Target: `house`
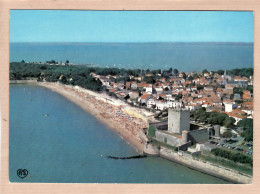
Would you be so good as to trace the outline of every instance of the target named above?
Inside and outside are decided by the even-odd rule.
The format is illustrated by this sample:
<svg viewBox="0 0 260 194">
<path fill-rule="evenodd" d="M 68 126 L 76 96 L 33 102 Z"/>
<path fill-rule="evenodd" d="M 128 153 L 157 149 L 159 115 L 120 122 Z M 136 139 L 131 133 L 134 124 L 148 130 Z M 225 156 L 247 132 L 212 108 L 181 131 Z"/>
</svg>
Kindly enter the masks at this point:
<svg viewBox="0 0 260 194">
<path fill-rule="evenodd" d="M 253 109 L 253 102 L 247 101 L 248 102 L 244 102 L 242 103 L 242 107 L 245 107 L 249 109 Z"/>
<path fill-rule="evenodd" d="M 163 110 L 168 108 L 168 106 L 166 102 L 163 101 L 165 100 L 155 100 L 155 104 L 156 108 L 155 109 L 159 110 Z"/>
<path fill-rule="evenodd" d="M 170 90 L 170 84 L 166 82 L 162 84 L 164 90 L 165 90 Z M 167 89 L 167 88 L 168 88 L 169 89 Z"/>
<path fill-rule="evenodd" d="M 149 98 L 147 102 L 147 108 L 153 108 L 155 105 L 156 104 L 154 98 Z"/>
<path fill-rule="evenodd" d="M 192 86 L 191 89 L 193 91 L 197 91 L 197 86 Z"/>
<path fill-rule="evenodd" d="M 214 73 L 213 78 L 215 78 L 216 79 L 221 77 L 218 73 Z"/>
<path fill-rule="evenodd" d="M 205 74 L 204 72 L 204 77 L 209 77 L 210 75 L 210 73 L 206 72 Z"/>
<path fill-rule="evenodd" d="M 247 83 L 248 79 L 247 77 L 235 76 L 234 81 L 246 81 Z"/>
<path fill-rule="evenodd" d="M 118 90 L 123 90 L 124 88 L 124 84 L 120 83 L 114 83 L 113 87 L 114 85 L 114 88 L 120 89 Z"/>
<path fill-rule="evenodd" d="M 164 77 L 159 80 L 162 82 L 166 82 L 166 79 Z"/>
<path fill-rule="evenodd" d="M 180 107 L 180 102 L 175 100 L 168 100 L 170 101 L 166 101 L 166 104 L 168 108 L 173 108 Z"/>
<path fill-rule="evenodd" d="M 111 83 L 111 80 L 106 78 L 104 78 L 100 79 L 100 80 L 103 86 L 109 87 Z"/>
<path fill-rule="evenodd" d="M 154 88 L 157 93 L 159 93 L 163 92 L 163 87 L 161 86 L 157 86 Z"/>
<path fill-rule="evenodd" d="M 146 84 L 146 82 L 140 82 L 142 83 L 137 83 L 137 88 L 143 89 Z"/>
<path fill-rule="evenodd" d="M 206 80 L 202 80 L 201 82 L 200 80 L 198 84 L 203 85 L 209 85 L 209 82 Z"/>
<path fill-rule="evenodd" d="M 225 112 L 232 112 L 233 110 L 233 109 L 237 108 L 237 104 L 235 102 L 231 103 L 233 102 L 229 102 L 224 104 L 225 108 Z"/>
<path fill-rule="evenodd" d="M 229 116 L 234 118 L 235 120 L 235 124 L 234 122 L 235 125 L 241 120 L 244 118 L 247 118 L 248 117 L 244 111 L 241 111 L 236 109 L 234 110 L 231 112 L 229 112 L 225 113 Z"/>
<path fill-rule="evenodd" d="M 253 109 L 252 109 L 245 107 L 241 107 L 241 109 L 240 107 L 241 111 L 245 112 L 247 115 L 253 115 Z"/>
<path fill-rule="evenodd" d="M 208 92 L 212 92 L 213 91 L 213 87 L 209 86 L 205 86 L 207 87 L 204 87 L 204 91 Z"/>
<path fill-rule="evenodd" d="M 251 94 L 249 90 L 244 90 L 243 93 L 243 99 L 246 100 L 250 100 L 251 98 Z"/>
<path fill-rule="evenodd" d="M 131 82 L 126 82 L 125 86 L 127 90 L 128 89 L 131 88 Z"/>
<path fill-rule="evenodd" d="M 117 97 L 122 99 L 126 97 L 128 95 L 128 91 L 121 91 L 114 93 L 118 96 Z"/>
<path fill-rule="evenodd" d="M 145 93 L 140 97 L 139 98 L 139 102 L 142 104 L 147 104 L 147 101 L 151 98 L 152 98 L 151 94 Z"/>
<path fill-rule="evenodd" d="M 137 83 L 136 82 L 132 82 L 131 85 L 131 89 L 137 89 Z"/>
<path fill-rule="evenodd" d="M 135 99 L 139 97 L 139 93 L 134 91 L 132 91 L 129 93 L 130 99 Z"/>
<path fill-rule="evenodd" d="M 245 88 L 248 86 L 247 82 L 245 81 L 227 81 L 228 86 L 229 85 L 233 85 L 234 87 Z"/>
<path fill-rule="evenodd" d="M 148 93 L 152 94 L 153 92 L 153 88 L 152 84 L 145 84 L 144 87 L 146 93 Z"/>
<path fill-rule="evenodd" d="M 227 89 L 233 90 L 234 86 L 235 85 L 230 84 L 226 84 L 225 87 Z"/>
<path fill-rule="evenodd" d="M 247 101 L 248 102 L 243 102 L 241 105 L 241 110 L 245 112 L 249 115 L 253 115 L 253 102 Z"/>
<path fill-rule="evenodd" d="M 185 107 L 187 109 L 192 110 L 196 110 L 200 107 L 202 106 L 199 104 L 192 103 L 188 103 Z"/>
<path fill-rule="evenodd" d="M 233 99 L 236 100 L 240 100 L 241 98 L 240 94 L 236 93 L 235 92 Z"/>
</svg>

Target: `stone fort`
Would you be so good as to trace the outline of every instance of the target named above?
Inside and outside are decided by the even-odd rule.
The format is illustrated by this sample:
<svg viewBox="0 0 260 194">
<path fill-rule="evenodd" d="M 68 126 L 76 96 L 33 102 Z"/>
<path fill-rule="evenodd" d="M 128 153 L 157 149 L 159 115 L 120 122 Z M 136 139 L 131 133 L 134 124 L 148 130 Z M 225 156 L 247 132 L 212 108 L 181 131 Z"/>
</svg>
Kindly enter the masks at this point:
<svg viewBox="0 0 260 194">
<path fill-rule="evenodd" d="M 149 129 L 152 125 L 155 131 L 154 136 L 155 139 L 161 142 L 175 147 L 179 147 L 185 145 L 189 146 L 192 144 L 205 142 L 209 140 L 209 131 L 207 128 L 203 128 L 191 129 L 190 124 L 190 111 L 182 108 L 178 109 L 173 108 L 169 108 L 168 111 L 168 121 L 161 122 L 155 123 L 151 123 Z"/>
</svg>

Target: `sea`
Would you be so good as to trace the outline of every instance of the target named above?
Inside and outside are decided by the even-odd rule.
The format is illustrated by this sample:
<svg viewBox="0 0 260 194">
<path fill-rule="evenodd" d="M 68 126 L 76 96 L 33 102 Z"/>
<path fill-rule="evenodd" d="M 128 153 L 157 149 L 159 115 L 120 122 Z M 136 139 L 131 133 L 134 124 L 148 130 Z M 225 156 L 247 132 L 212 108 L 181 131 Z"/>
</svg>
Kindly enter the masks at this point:
<svg viewBox="0 0 260 194">
<path fill-rule="evenodd" d="M 55 92 L 40 86 L 25 84 L 10 84 L 10 107 L 9 139 L 10 143 L 9 152 L 9 174 L 10 182 L 29 182 L 52 183 L 157 183 L 190 184 L 226 184 L 230 183 L 220 179 L 158 157 L 150 157 L 137 159 L 121 160 L 116 160 L 105 157 L 110 156 L 125 157 L 138 155 L 138 152 L 121 137 L 107 127 L 94 117 L 67 99 Z M 22 170 L 26 169 L 28 173 L 26 177 L 20 177 L 16 174 L 18 169 Z"/>
<path fill-rule="evenodd" d="M 204 69 L 211 70 L 242 68 L 249 67 L 253 67 L 253 43 L 249 43 L 201 42 L 185 43 L 181 42 L 161 43 L 155 43 L 10 43 L 10 62 L 19 62 L 24 59 L 27 62 L 44 62 L 52 60 L 65 62 L 67 60 L 76 65 L 89 65 L 99 67 L 113 67 L 131 69 L 170 69 L 168 68 L 177 69 L 180 71 L 191 72 L 195 71 L 200 72 Z"/>
</svg>

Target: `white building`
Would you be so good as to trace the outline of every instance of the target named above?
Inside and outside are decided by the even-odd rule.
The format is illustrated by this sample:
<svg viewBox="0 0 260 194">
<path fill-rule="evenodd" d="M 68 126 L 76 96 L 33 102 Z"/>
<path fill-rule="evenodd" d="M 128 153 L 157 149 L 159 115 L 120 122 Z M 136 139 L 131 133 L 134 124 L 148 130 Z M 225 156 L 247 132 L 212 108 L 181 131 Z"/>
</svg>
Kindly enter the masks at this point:
<svg viewBox="0 0 260 194">
<path fill-rule="evenodd" d="M 167 104 L 167 108 L 173 108 L 180 107 L 180 102 L 178 101 L 167 101 L 166 104 Z"/>
<path fill-rule="evenodd" d="M 152 98 L 150 98 L 147 102 L 147 108 L 151 108 L 156 104 L 154 99 Z"/>
<path fill-rule="evenodd" d="M 238 104 L 231 102 L 223 104 L 225 105 L 225 112 L 232 112 L 235 107 L 236 109 L 237 105 Z"/>
<path fill-rule="evenodd" d="M 147 93 L 148 93 L 152 94 L 153 92 L 153 88 L 151 84 L 148 86 L 144 87 L 146 92 Z"/>
<path fill-rule="evenodd" d="M 155 89 L 157 93 L 159 93 L 163 91 L 163 88 L 158 86 L 155 88 Z"/>
<path fill-rule="evenodd" d="M 168 107 L 167 103 L 166 103 L 162 101 L 157 100 L 155 101 L 156 109 L 159 110 L 163 110 L 167 108 L 168 108 Z"/>
</svg>

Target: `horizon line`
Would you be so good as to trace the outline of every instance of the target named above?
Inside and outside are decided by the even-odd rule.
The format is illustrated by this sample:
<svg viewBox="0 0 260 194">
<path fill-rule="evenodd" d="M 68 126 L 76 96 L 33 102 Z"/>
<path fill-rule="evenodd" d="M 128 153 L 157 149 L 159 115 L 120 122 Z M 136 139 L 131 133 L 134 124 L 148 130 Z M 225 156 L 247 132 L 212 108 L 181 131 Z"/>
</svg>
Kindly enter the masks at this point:
<svg viewBox="0 0 260 194">
<path fill-rule="evenodd" d="M 136 43 L 141 43 L 139 44 L 146 43 L 254 43 L 254 40 L 253 42 L 245 41 L 237 41 L 239 42 L 233 41 L 168 41 L 170 42 L 164 41 L 158 41 L 142 42 L 101 42 L 87 41 L 77 42 L 79 41 L 72 42 L 74 41 L 63 42 L 57 41 L 49 42 L 33 41 L 20 41 L 22 42 L 16 41 L 11 41 L 8 43 L 115 43 L 119 44 Z"/>
</svg>

